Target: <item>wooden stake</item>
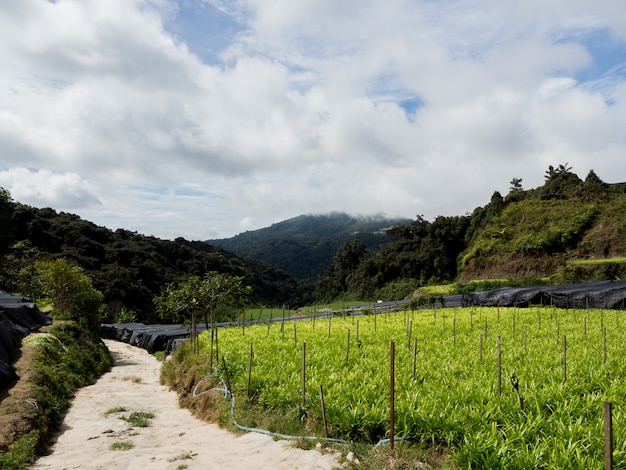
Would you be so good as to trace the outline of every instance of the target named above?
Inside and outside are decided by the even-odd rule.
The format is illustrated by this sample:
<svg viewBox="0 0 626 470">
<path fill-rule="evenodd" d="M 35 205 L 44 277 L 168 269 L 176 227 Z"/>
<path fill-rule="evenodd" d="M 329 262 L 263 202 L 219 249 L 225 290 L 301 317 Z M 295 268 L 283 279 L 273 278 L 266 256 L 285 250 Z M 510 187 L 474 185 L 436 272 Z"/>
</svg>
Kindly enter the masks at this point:
<svg viewBox="0 0 626 470">
<path fill-rule="evenodd" d="M 566 383 L 567 377 L 567 350 L 566 335 L 563 335 L 563 382 Z"/>
<path fill-rule="evenodd" d="M 606 364 L 607 356 L 607 339 L 606 328 L 603 327 L 603 364 Z"/>
<path fill-rule="evenodd" d="M 527 350 L 527 337 L 528 327 L 529 326 L 525 325 L 524 334 L 524 351 L 526 354 Z"/>
<path fill-rule="evenodd" d="M 329 315 L 328 320 L 328 336 L 329 338 L 331 337 L 331 333 L 332 315 L 332 311 Z"/>
<path fill-rule="evenodd" d="M 501 339 L 500 335 L 496 335 L 497 341 L 497 357 L 498 379 L 498 394 L 500 397 L 501 393 L 502 378 L 501 359 Z"/>
<path fill-rule="evenodd" d="M 414 339 L 413 346 L 413 365 L 412 378 L 415 379 L 416 371 L 416 365 L 417 345 L 417 339 Z"/>
<path fill-rule="evenodd" d="M 394 423 L 395 405 L 395 343 L 392 341 L 390 344 L 390 427 L 389 431 L 390 445 L 390 449 L 393 453 L 394 449 L 394 444 L 395 438 L 394 431 L 395 421 Z"/>
<path fill-rule="evenodd" d="M 213 374 L 213 353 L 214 333 L 214 329 L 212 324 L 211 326 L 211 332 L 210 349 L 209 368 L 209 372 Z"/>
<path fill-rule="evenodd" d="M 413 322 L 412 319 L 409 323 L 408 332 L 408 337 L 407 346 L 409 349 L 411 344 L 412 330 Z"/>
<path fill-rule="evenodd" d="M 613 467 L 613 441 L 612 418 L 612 403 L 607 401 L 604 404 L 604 466 L 605 470 L 611 470 Z"/>
<path fill-rule="evenodd" d="M 248 364 L 248 368 L 247 389 L 247 395 L 248 399 L 250 397 L 251 381 L 252 359 L 253 359 L 253 342 L 250 342 L 249 360 Z"/>
<path fill-rule="evenodd" d="M 302 344 L 302 380 L 301 403 L 301 408 L 304 408 L 305 404 L 305 398 L 306 376 L 306 344 L 304 341 Z"/>
<path fill-rule="evenodd" d="M 325 437 L 328 438 L 328 431 L 326 415 L 325 403 L 323 389 L 322 385 L 320 385 L 320 399 L 322 411 L 323 423 Z"/>
<path fill-rule="evenodd" d="M 348 367 L 349 363 L 349 356 L 350 338 L 350 329 L 348 329 L 347 334 L 346 353 L 346 367 Z"/>
<path fill-rule="evenodd" d="M 222 357 L 222 360 L 225 377 L 226 383 L 227 388 L 230 396 L 232 397 L 233 393 L 231 388 L 229 376 L 227 367 L 225 361 L 224 357 Z"/>
</svg>

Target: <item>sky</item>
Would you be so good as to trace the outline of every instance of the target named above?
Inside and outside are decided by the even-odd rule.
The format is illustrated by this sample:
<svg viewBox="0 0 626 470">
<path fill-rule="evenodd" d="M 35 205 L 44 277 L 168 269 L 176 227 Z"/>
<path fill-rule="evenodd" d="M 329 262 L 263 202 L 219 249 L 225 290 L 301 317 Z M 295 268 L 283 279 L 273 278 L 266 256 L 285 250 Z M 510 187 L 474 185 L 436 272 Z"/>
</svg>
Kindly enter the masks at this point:
<svg viewBox="0 0 626 470">
<path fill-rule="evenodd" d="M 426 218 L 462 215 L 488 203 L 494 190 L 507 195 L 513 178 L 521 178 L 525 190 L 542 185 L 547 167 L 566 164 L 583 179 L 592 168 L 604 182 L 626 182 L 626 4 L 619 0 L 0 0 L 0 186 L 9 190 L 14 201 L 76 214 L 110 230 L 121 228 L 161 238 L 199 240 L 230 237 L 302 214 L 335 212 Z"/>
</svg>

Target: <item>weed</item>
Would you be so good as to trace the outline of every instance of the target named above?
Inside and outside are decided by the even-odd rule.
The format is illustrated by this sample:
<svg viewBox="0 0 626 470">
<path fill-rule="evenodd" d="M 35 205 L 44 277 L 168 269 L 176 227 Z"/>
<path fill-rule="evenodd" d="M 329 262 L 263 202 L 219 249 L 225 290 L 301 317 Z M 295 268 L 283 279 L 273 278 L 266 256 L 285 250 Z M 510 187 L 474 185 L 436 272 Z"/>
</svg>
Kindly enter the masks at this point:
<svg viewBox="0 0 626 470">
<path fill-rule="evenodd" d="M 130 381 L 134 383 L 141 383 L 142 381 L 143 380 L 139 377 L 135 376 L 127 376 L 122 378 L 122 380 L 126 381 Z"/>
<path fill-rule="evenodd" d="M 128 422 L 131 426 L 136 427 L 145 427 L 149 426 L 149 419 L 155 418 L 153 412 L 146 412 L 140 411 L 138 412 L 133 412 L 128 416 L 121 416 L 120 419 Z"/>
<path fill-rule="evenodd" d="M 135 447 L 134 443 L 133 443 L 129 441 L 119 441 L 111 444 L 110 449 L 113 450 L 127 451 Z"/>
<path fill-rule="evenodd" d="M 120 406 L 109 409 L 103 414 L 106 416 L 116 413 L 124 412 L 128 411 L 126 407 Z"/>
</svg>

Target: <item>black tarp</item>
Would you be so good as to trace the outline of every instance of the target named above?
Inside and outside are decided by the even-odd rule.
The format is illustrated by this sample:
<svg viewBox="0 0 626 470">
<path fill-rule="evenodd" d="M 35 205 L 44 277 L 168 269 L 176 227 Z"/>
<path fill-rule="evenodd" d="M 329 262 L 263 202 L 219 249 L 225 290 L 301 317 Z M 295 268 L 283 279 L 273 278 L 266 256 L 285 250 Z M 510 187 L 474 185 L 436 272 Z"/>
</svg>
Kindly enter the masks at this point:
<svg viewBox="0 0 626 470">
<path fill-rule="evenodd" d="M 172 351 L 175 340 L 189 337 L 190 333 L 190 328 L 177 324 L 164 324 L 146 325 L 142 323 L 124 323 L 120 324 L 105 324 L 101 325 L 103 332 L 109 337 L 116 340 L 128 343 L 134 346 L 142 347 L 152 354 L 157 351 Z"/>
<path fill-rule="evenodd" d="M 51 319 L 40 311 L 35 304 L 29 300 L 19 296 L 13 296 L 0 290 L 0 389 L 6 388 L 11 382 L 17 378 L 12 365 L 15 355 L 19 349 L 22 338 L 28 335 L 30 332 L 38 330 L 42 326 L 51 324 Z"/>
<path fill-rule="evenodd" d="M 617 280 L 602 281 L 554 286 L 536 286 L 513 288 L 503 288 L 490 291 L 483 291 L 471 292 L 463 295 L 463 305 L 515 307 L 522 307 L 533 305 L 555 306 L 561 308 L 568 308 L 583 309 L 587 308 L 604 309 L 616 309 L 621 310 L 625 309 L 626 289 L 626 281 Z"/>
</svg>

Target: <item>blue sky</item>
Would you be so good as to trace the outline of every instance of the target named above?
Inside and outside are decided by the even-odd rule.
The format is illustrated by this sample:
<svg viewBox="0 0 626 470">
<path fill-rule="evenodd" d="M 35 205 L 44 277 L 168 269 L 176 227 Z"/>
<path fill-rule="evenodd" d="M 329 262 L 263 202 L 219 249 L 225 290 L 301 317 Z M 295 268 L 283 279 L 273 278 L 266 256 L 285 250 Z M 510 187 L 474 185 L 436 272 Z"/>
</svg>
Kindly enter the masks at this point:
<svg viewBox="0 0 626 470">
<path fill-rule="evenodd" d="M 546 167 L 567 163 L 582 179 L 592 169 L 607 182 L 626 181 L 626 8 L 618 0 L 341 0 L 56 0 L 0 1 L 0 57 L 0 182 L 18 202 L 72 212 L 101 225 L 168 238 L 202 239 L 227 237 L 302 214 L 336 211 L 409 217 L 465 214 L 488 202 L 494 190 L 507 194 L 512 178 L 521 178 L 525 189 L 541 185 Z"/>
</svg>

